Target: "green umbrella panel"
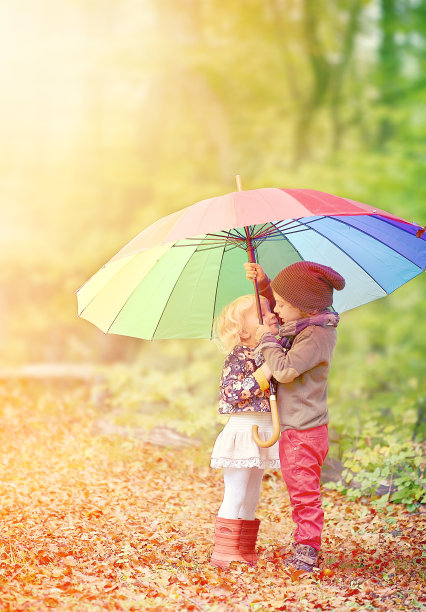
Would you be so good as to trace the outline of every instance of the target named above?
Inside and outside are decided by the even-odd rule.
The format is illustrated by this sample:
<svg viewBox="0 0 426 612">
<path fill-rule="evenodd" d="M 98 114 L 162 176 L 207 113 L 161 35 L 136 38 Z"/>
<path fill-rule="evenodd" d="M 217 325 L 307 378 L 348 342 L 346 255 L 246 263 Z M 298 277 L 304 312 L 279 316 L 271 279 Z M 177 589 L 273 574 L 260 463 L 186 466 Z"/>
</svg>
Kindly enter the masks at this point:
<svg viewBox="0 0 426 612">
<path fill-rule="evenodd" d="M 219 246 L 212 247 L 210 240 L 200 238 L 193 243 L 183 241 L 173 244 L 160 245 L 138 253 L 112 260 L 104 266 L 77 292 L 79 315 L 98 326 L 103 332 L 149 339 L 182 338 L 212 338 L 214 320 L 224 306 L 239 296 L 253 292 L 253 285 L 244 276 L 243 263 L 247 261 L 247 251 L 223 243 Z"/>
</svg>

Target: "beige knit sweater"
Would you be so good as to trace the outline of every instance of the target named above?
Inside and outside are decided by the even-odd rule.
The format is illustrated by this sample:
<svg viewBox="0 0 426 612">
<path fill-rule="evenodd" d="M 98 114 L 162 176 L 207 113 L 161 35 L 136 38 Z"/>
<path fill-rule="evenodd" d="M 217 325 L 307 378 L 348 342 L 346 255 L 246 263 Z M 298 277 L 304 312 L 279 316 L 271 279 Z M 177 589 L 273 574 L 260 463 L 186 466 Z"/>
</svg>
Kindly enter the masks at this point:
<svg viewBox="0 0 426 612">
<path fill-rule="evenodd" d="M 277 401 L 281 430 L 292 429 L 304 430 L 316 427 L 328 423 L 327 394 L 327 381 L 334 348 L 337 340 L 337 332 L 334 326 L 321 327 L 313 324 L 305 329 L 296 336 L 290 349 L 286 354 L 276 338 L 271 334 L 265 334 L 262 338 L 259 346 L 271 371 L 273 376 L 278 381 Z"/>
</svg>

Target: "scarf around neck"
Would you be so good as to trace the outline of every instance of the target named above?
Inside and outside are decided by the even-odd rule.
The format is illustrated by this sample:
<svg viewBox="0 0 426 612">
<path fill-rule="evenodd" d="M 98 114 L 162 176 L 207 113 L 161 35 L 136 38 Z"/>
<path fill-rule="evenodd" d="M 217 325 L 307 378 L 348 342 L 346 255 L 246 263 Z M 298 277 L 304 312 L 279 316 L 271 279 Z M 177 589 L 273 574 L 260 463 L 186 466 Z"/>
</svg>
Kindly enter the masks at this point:
<svg viewBox="0 0 426 612">
<path fill-rule="evenodd" d="M 324 311 L 320 313 L 309 317 L 288 322 L 283 324 L 280 328 L 279 334 L 280 336 L 280 342 L 285 349 L 289 349 L 293 342 L 295 336 L 296 336 L 307 327 L 313 325 L 324 327 L 329 326 L 337 327 L 339 320 L 339 314 L 329 311 Z"/>
</svg>

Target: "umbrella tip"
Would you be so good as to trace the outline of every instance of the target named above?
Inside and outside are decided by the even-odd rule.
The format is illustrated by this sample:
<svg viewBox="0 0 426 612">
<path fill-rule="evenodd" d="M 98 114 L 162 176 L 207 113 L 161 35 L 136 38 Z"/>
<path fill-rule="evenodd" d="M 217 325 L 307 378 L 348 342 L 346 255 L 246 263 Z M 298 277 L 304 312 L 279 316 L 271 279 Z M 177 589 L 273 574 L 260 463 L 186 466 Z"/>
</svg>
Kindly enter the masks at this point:
<svg viewBox="0 0 426 612">
<path fill-rule="evenodd" d="M 417 230 L 416 235 L 417 238 L 421 238 L 424 234 L 426 230 L 426 224 L 423 228 L 421 227 Z"/>
<path fill-rule="evenodd" d="M 241 177 L 238 173 L 236 176 L 236 182 L 238 191 L 242 191 L 242 186 Z"/>
</svg>

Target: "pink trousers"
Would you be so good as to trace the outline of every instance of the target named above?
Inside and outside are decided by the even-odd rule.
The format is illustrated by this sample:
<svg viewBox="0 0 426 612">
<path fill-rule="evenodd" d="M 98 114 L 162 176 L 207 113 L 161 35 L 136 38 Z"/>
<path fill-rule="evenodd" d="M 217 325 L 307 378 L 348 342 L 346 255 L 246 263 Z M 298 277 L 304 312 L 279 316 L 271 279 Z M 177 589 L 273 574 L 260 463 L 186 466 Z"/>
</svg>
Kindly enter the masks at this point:
<svg viewBox="0 0 426 612">
<path fill-rule="evenodd" d="M 308 544 L 319 551 L 321 544 L 321 536 L 324 520 L 324 513 L 321 506 L 320 483 L 321 467 L 328 452 L 328 429 L 326 424 L 315 428 L 304 430 L 289 429 L 282 432 L 279 444 L 279 452 L 282 475 L 287 487 L 292 507 L 292 517 L 297 526 L 294 536 L 296 543 Z"/>
</svg>

